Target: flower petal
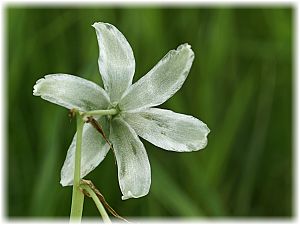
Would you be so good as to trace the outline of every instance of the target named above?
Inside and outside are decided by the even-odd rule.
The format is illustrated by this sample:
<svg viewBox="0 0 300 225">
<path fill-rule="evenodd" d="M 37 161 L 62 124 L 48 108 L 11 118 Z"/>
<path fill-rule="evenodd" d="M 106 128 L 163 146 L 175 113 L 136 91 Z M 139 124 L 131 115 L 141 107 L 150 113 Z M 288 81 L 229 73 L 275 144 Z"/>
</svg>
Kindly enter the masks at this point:
<svg viewBox="0 0 300 225">
<path fill-rule="evenodd" d="M 126 39 L 123 35 L 117 28 L 112 25 L 107 23 L 103 23 L 99 22 L 92 25 L 95 28 L 97 36 L 100 54 L 99 55 L 98 63 L 100 72 L 102 77 L 105 89 L 109 94 L 112 103 L 113 102 L 118 101 L 121 97 L 125 90 L 131 85 L 135 69 L 135 61 L 132 49 Z"/>
<path fill-rule="evenodd" d="M 99 132 L 90 124 L 85 124 L 83 129 L 81 153 L 81 179 L 85 176 L 101 163 L 105 157 L 110 148 L 110 147 L 105 141 Z M 64 186 L 73 185 L 74 167 L 74 161 L 76 145 L 76 133 L 68 150 L 66 158 L 63 166 L 61 172 L 61 179 L 60 183 Z M 109 134 L 109 125 L 107 119 L 102 116 L 98 121 L 106 135 Z"/>
<path fill-rule="evenodd" d="M 131 86 L 124 95 L 119 104 L 120 109 L 127 110 L 125 111 L 131 110 L 150 107 L 160 105 L 168 99 L 173 95 L 180 89 L 184 82 L 188 74 L 192 64 L 194 58 L 194 54 L 189 44 L 184 44 L 179 46 L 176 50 L 172 50 L 167 53 L 159 62 L 156 66 L 152 69 L 143 77 Z"/>
<path fill-rule="evenodd" d="M 39 79 L 34 86 L 33 95 L 38 96 L 46 100 L 56 104 L 60 105 L 69 109 L 75 108 L 81 111 L 88 111 L 98 109 L 106 109 L 109 103 L 108 97 L 104 90 L 101 87 L 94 83 L 85 79 L 76 76 L 64 74 L 50 74 L 52 75 L 47 75 L 43 78 Z"/>
<path fill-rule="evenodd" d="M 210 131 L 206 124 L 199 120 L 191 116 L 186 115 L 172 112 L 173 111 L 154 108 L 149 108 L 151 109 L 146 109 L 139 112 L 129 113 L 124 114 L 124 119 L 136 132 L 140 136 L 146 140 L 159 147 L 168 150 L 182 152 L 193 151 L 197 150 L 202 149 L 207 145 L 207 136 Z"/>
<path fill-rule="evenodd" d="M 121 200 L 125 200 L 129 198 L 136 198 L 144 196 L 149 192 L 151 181 L 151 173 L 150 166 L 147 154 L 143 144 L 138 137 L 135 132 L 126 122 L 118 118 L 112 119 L 110 138 L 113 144 L 114 149 L 118 167 L 118 172 L 119 184 L 123 195 Z"/>
</svg>

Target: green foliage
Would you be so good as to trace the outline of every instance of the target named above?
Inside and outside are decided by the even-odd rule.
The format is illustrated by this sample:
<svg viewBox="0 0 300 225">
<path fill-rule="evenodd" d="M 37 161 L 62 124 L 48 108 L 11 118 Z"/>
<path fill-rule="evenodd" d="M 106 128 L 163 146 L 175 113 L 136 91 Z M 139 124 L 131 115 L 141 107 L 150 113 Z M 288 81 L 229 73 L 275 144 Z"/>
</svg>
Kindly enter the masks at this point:
<svg viewBox="0 0 300 225">
<path fill-rule="evenodd" d="M 101 191 L 113 208 L 123 216 L 184 217 L 206 216 L 289 217 L 293 216 L 292 141 L 292 75 L 293 43 L 293 9 L 289 7 L 259 8 L 166 8 L 162 7 L 142 8 L 121 7 L 57 8 L 19 7 L 8 6 L 6 10 L 7 72 L 8 121 L 7 178 L 7 213 L 9 217 L 69 217 L 72 187 L 60 187 L 60 171 L 69 145 L 75 132 L 75 121 L 70 122 L 67 110 L 31 95 L 36 80 L 47 74 L 60 72 L 74 74 L 101 84 L 97 65 L 98 49 L 95 32 L 91 25 L 98 20 L 116 25 L 126 37 L 134 50 L 137 66 L 135 80 L 141 77 L 157 63 L 166 52 L 187 41 L 192 46 L 196 57 L 189 76 L 182 89 L 161 107 L 197 117 L 206 122 L 211 130 L 208 145 L 204 151 L 179 154 L 162 150 L 144 141 L 152 168 L 152 186 L 147 197 L 122 201 L 117 178 L 117 170 L 112 153 L 88 176 Z M 86 199 L 83 216 L 99 216 L 92 199 Z"/>
</svg>

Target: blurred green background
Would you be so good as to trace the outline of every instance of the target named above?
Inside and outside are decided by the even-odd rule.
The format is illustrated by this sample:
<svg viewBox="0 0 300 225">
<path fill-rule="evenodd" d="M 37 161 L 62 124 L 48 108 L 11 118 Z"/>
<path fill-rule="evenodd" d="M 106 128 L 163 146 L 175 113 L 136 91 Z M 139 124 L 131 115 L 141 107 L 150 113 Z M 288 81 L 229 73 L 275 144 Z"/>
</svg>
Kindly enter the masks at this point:
<svg viewBox="0 0 300 225">
<path fill-rule="evenodd" d="M 197 117 L 206 122 L 211 130 L 208 145 L 204 151 L 189 153 L 175 153 L 162 150 L 144 141 L 152 167 L 152 183 L 150 192 L 146 197 L 122 201 L 117 178 L 117 170 L 112 153 L 88 176 L 101 191 L 114 209 L 126 217 L 293 217 L 293 172 L 292 129 L 293 17 L 294 11 L 292 7 L 255 8 L 215 7 L 202 8 L 198 6 L 183 8 L 121 6 L 115 7 L 96 6 L 65 8 L 6 5 L 6 48 L 8 107 L 7 194 L 7 217 L 69 217 L 71 201 L 71 187 L 59 186 L 60 172 L 69 145 L 75 132 L 75 121 L 70 122 L 67 109 L 57 106 L 32 95 L 33 86 L 37 80 L 47 74 L 60 72 L 74 74 L 101 84 L 97 65 L 98 49 L 95 32 L 91 26 L 96 20 L 114 24 L 125 36 L 133 48 L 136 60 L 136 70 L 135 81 L 145 74 L 170 50 L 187 41 L 193 48 L 196 57 L 187 80 L 181 90 L 160 107 Z M 85 198 L 84 217 L 100 217 L 91 199 Z"/>
</svg>

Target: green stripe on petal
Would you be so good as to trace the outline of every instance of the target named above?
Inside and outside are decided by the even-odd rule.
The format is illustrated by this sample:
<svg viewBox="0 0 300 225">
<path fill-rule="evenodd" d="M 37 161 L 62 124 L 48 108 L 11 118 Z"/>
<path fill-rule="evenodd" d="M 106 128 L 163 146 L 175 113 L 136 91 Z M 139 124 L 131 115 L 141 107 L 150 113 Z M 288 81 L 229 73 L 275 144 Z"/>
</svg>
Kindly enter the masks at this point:
<svg viewBox="0 0 300 225">
<path fill-rule="evenodd" d="M 132 110 L 160 105 L 167 100 L 172 96 L 180 89 L 184 82 L 189 72 L 194 58 L 194 54 L 189 44 L 184 44 L 179 46 L 176 50 L 171 50 L 160 60 L 156 66 L 152 69 L 144 76 L 130 87 L 124 95 L 119 104 L 120 109 L 125 111 Z"/>
<path fill-rule="evenodd" d="M 140 140 L 135 132 L 126 122 L 119 118 L 114 118 L 111 123 L 111 128 L 110 139 L 113 144 L 114 149 L 117 162 L 119 183 L 123 195 L 122 200 L 141 197 L 147 195 L 149 191 L 151 182 L 151 173 L 150 166 L 147 154 L 143 144 Z"/>
<path fill-rule="evenodd" d="M 99 48 L 99 58 L 98 60 L 99 68 L 103 81 L 105 89 L 108 93 L 110 97 L 111 102 L 119 101 L 125 90 L 131 85 L 135 69 L 135 61 L 132 49 L 126 39 L 123 35 L 117 28 L 112 25 L 107 23 L 100 23 L 94 23 L 93 26 L 96 31 Z"/>
<path fill-rule="evenodd" d="M 186 152 L 199 150 L 204 148 L 207 144 L 207 136 L 210 131 L 206 124 L 194 117 L 186 115 L 173 112 L 169 110 L 165 110 L 156 108 L 149 108 L 151 109 L 146 109 L 139 112 L 129 113 L 124 114 L 124 119 L 136 132 L 140 136 L 146 140 L 159 147 L 168 150 L 180 152 Z"/>
<path fill-rule="evenodd" d="M 109 146 L 98 131 L 90 124 L 85 124 L 83 130 L 81 152 L 81 179 L 85 176 L 95 168 L 102 162 L 111 147 Z M 76 133 L 68 150 L 66 158 L 63 166 L 61 172 L 61 179 L 60 183 L 64 186 L 68 186 L 73 184 L 74 168 L 74 161 L 76 145 Z M 109 125 L 107 120 L 105 117 L 101 117 L 98 121 L 106 135 L 109 134 Z"/>
<path fill-rule="evenodd" d="M 64 107 L 71 109 L 75 108 L 81 111 L 88 111 L 98 109 L 106 109 L 109 104 L 109 100 L 107 95 L 101 87 L 94 83 L 85 79 L 76 76 L 64 74 L 50 74 L 52 75 L 47 75 L 43 78 L 39 79 L 34 86 L 33 95 L 38 96 L 46 100 Z"/>
</svg>

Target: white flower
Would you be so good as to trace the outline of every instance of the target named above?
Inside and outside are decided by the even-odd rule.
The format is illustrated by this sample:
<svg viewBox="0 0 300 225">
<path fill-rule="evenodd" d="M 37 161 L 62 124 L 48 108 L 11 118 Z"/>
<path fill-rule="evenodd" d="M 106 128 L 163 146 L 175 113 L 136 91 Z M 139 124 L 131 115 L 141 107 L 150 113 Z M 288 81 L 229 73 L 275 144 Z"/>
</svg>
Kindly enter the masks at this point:
<svg viewBox="0 0 300 225">
<path fill-rule="evenodd" d="M 118 168 L 118 177 L 123 199 L 142 197 L 149 192 L 151 177 L 150 165 L 145 148 L 138 136 L 163 149 L 180 152 L 188 152 L 203 149 L 207 143 L 207 136 L 210 131 L 204 123 L 191 116 L 175 113 L 171 111 L 152 107 L 162 104 L 177 92 L 183 84 L 190 70 L 195 55 L 188 44 L 181 45 L 175 50 L 171 50 L 159 61 L 155 67 L 133 85 L 132 81 L 135 70 L 135 60 L 131 47 L 121 32 L 111 24 L 105 23 L 96 23 L 92 25 L 96 31 L 100 52 L 98 62 L 104 85 L 104 89 L 92 82 L 72 75 L 62 74 L 47 75 L 43 78 L 38 80 L 35 84 L 33 94 L 53 103 L 60 105 L 69 109 L 77 109 L 83 112 L 94 110 L 101 110 L 115 108 L 119 113 L 114 116 L 95 117 L 101 125 L 113 145 Z M 85 124 L 83 131 L 82 153 L 81 164 L 81 177 L 85 176 L 95 168 L 105 157 L 110 147 L 94 128 L 89 124 Z M 66 159 L 61 172 L 61 184 L 64 186 L 73 184 L 74 157 L 76 142 L 76 133 L 68 150 Z"/>
</svg>

